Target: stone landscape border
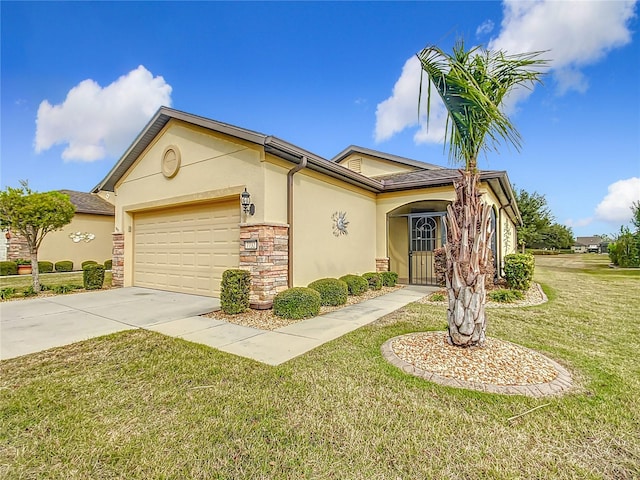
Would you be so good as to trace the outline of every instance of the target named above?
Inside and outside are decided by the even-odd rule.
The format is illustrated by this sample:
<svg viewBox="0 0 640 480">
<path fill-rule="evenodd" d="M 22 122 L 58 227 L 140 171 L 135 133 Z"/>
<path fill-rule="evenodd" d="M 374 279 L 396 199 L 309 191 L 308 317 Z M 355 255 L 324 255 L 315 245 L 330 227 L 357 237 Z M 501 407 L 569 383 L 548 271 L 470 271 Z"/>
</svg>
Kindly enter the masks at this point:
<svg viewBox="0 0 640 480">
<path fill-rule="evenodd" d="M 381 347 L 382 356 L 392 364 L 406 373 L 444 386 L 467 389 L 489 393 L 509 395 L 522 395 L 537 398 L 566 394 L 573 386 L 571 375 L 562 365 L 536 351 L 557 370 L 558 375 L 550 382 L 540 384 L 520 385 L 498 385 L 483 383 L 476 383 L 454 378 L 444 377 L 435 373 L 424 370 L 404 361 L 395 354 L 392 347 L 393 341 L 406 335 L 400 335 L 387 340 Z"/>
</svg>

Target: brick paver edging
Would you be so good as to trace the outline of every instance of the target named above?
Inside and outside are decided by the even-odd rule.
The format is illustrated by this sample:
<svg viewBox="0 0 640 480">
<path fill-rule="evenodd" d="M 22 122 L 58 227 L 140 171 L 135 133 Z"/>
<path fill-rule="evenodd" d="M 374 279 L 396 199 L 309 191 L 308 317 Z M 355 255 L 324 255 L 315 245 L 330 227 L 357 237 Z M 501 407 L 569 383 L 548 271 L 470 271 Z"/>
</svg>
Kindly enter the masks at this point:
<svg viewBox="0 0 640 480">
<path fill-rule="evenodd" d="M 382 356 L 392 364 L 408 374 L 445 386 L 468 389 L 490 393 L 513 395 L 521 395 L 538 398 L 548 396 L 566 394 L 573 386 L 570 373 L 558 363 L 536 351 L 557 370 L 558 374 L 555 379 L 548 383 L 525 385 L 497 385 L 471 382 L 442 376 L 419 368 L 406 362 L 397 356 L 392 348 L 392 342 L 403 336 L 399 336 L 387 340 L 381 347 Z"/>
</svg>

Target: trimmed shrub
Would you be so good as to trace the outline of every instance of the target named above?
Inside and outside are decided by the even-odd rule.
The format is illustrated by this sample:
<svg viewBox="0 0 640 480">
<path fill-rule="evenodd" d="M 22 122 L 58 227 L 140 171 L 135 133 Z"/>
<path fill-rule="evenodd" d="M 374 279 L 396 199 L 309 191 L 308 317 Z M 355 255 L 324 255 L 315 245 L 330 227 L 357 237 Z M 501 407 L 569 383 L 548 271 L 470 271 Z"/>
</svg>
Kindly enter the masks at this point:
<svg viewBox="0 0 640 480">
<path fill-rule="evenodd" d="M 495 302 L 504 303 L 511 303 L 515 301 L 524 299 L 524 295 L 521 291 L 517 290 L 501 289 L 497 289 L 489 292 L 488 295 L 489 299 Z"/>
<path fill-rule="evenodd" d="M 73 262 L 71 261 L 60 261 L 55 263 L 55 271 L 58 272 L 71 272 L 73 269 Z"/>
<path fill-rule="evenodd" d="M 112 259 L 107 259 L 109 260 L 105 260 L 104 264 L 105 270 L 112 270 Z"/>
<path fill-rule="evenodd" d="M 398 280 L 398 274 L 395 272 L 389 271 L 379 272 L 380 278 L 381 276 L 382 285 L 388 287 L 392 287 L 396 285 Z"/>
<path fill-rule="evenodd" d="M 533 255 L 527 254 L 510 254 L 505 256 L 504 261 L 504 272 L 507 285 L 512 289 L 525 291 L 529 289 L 534 274 L 535 262 Z"/>
<path fill-rule="evenodd" d="M 221 286 L 221 294 L 220 299 L 222 311 L 227 314 L 233 315 L 245 312 L 249 309 L 250 295 L 250 288 L 251 276 L 249 271 L 237 269 L 230 269 L 223 272 Z"/>
<path fill-rule="evenodd" d="M 362 276 L 368 283 L 369 289 L 374 290 L 380 290 L 382 287 L 382 280 L 380 274 L 376 272 L 369 272 L 362 275 Z"/>
<path fill-rule="evenodd" d="M 96 263 L 87 263 L 83 268 L 83 284 L 85 289 L 88 290 L 101 289 L 103 285 L 104 281 L 104 274 L 105 270 L 103 265 L 100 265 Z"/>
<path fill-rule="evenodd" d="M 338 279 L 346 283 L 348 288 L 348 295 L 353 295 L 357 296 L 360 295 L 368 290 L 368 284 L 367 280 L 360 276 L 351 274 L 346 274 Z"/>
<path fill-rule="evenodd" d="M 273 304 L 273 313 L 282 318 L 299 319 L 317 316 L 320 312 L 321 296 L 319 292 L 307 287 L 294 287 L 279 293 L 275 296 Z"/>
<path fill-rule="evenodd" d="M 321 294 L 321 305 L 330 306 L 336 306 L 345 304 L 348 296 L 348 287 L 345 281 L 334 278 L 325 278 L 314 281 L 307 286 Z"/>
<path fill-rule="evenodd" d="M 17 275 L 17 269 L 18 271 L 17 263 L 13 261 L 0 261 L 0 275 L 2 276 L 13 275 Z"/>
<path fill-rule="evenodd" d="M 53 272 L 53 270 L 54 266 L 52 262 L 46 261 L 39 261 L 38 264 L 39 273 L 49 273 Z"/>
<path fill-rule="evenodd" d="M 83 271 L 87 265 L 93 264 L 97 264 L 99 263 L 93 260 L 86 260 L 81 263 L 81 267 Z"/>
</svg>

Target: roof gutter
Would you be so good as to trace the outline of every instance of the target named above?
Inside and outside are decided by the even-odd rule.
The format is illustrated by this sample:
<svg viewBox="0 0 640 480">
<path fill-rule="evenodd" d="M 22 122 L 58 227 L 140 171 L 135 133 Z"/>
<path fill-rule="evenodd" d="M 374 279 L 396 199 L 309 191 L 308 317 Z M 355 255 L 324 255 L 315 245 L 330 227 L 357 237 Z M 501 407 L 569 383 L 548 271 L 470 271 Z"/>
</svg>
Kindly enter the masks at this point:
<svg viewBox="0 0 640 480">
<path fill-rule="evenodd" d="M 287 221 L 289 226 L 288 241 L 288 286 L 290 289 L 293 285 L 293 261 L 294 257 L 293 253 L 294 227 L 294 185 L 293 176 L 298 172 L 307 167 L 307 156 L 303 155 L 298 164 L 288 172 L 287 177 Z"/>
</svg>

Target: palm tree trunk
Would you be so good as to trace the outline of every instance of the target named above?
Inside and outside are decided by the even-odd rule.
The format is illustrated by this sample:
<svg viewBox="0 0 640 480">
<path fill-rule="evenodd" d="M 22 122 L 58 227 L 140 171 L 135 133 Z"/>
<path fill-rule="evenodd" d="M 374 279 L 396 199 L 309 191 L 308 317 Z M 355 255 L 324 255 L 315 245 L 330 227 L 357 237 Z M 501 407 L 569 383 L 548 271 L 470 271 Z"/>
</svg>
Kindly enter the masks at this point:
<svg viewBox="0 0 640 480">
<path fill-rule="evenodd" d="M 457 346 L 483 346 L 485 339 L 485 306 L 486 300 L 485 267 L 491 260 L 491 242 L 492 229 L 490 220 L 491 208 L 481 200 L 481 194 L 478 190 L 479 182 L 479 174 L 461 170 L 461 178 L 454 184 L 456 195 L 455 202 L 447 207 L 447 241 L 445 248 L 447 261 L 446 284 L 448 292 L 448 320 L 449 342 Z"/>
</svg>

